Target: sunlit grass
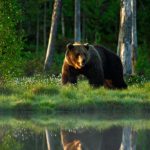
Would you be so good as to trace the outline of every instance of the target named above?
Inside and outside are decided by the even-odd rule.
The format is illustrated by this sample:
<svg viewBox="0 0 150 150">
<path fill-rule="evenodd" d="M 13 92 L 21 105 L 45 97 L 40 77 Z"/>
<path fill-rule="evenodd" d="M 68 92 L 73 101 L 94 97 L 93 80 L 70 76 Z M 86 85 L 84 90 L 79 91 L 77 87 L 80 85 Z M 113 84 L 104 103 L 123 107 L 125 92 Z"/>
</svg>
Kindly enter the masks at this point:
<svg viewBox="0 0 150 150">
<path fill-rule="evenodd" d="M 62 87 L 60 77 L 56 77 L 54 76 L 50 77 L 38 76 L 28 78 L 17 78 L 7 81 L 4 85 L 0 87 L 0 108 L 4 110 L 20 110 L 43 111 L 100 111 L 104 110 L 111 111 L 116 111 L 120 110 L 127 111 L 146 111 L 150 110 L 150 82 L 144 78 L 135 78 L 133 83 L 132 80 L 134 79 L 128 79 L 129 87 L 125 90 L 112 90 L 104 89 L 103 87 L 95 89 L 89 86 L 88 81 L 79 81 L 78 85 L 75 86 L 71 85 L 63 86 Z"/>
</svg>

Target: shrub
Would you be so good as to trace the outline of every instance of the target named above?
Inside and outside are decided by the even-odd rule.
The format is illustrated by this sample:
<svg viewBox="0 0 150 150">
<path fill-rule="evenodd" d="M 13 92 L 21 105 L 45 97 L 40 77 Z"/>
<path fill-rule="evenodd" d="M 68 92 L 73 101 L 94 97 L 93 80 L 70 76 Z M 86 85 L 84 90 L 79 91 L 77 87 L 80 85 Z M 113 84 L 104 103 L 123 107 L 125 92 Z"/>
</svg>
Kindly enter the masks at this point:
<svg viewBox="0 0 150 150">
<path fill-rule="evenodd" d="M 24 43 L 23 42 L 23 32 L 21 28 L 19 28 L 22 19 L 21 15 L 21 11 L 20 6 L 17 0 L 1 0 L 0 3 L 0 75 L 3 76 L 17 76 L 22 73 L 21 65 L 22 65 L 23 60 L 21 57 L 21 52 L 23 48 Z"/>
<path fill-rule="evenodd" d="M 150 62 L 150 53 L 149 48 L 145 45 L 144 45 L 138 48 L 138 58 L 136 68 L 138 74 L 143 75 L 149 78 L 150 78 L 150 66 L 149 68 Z"/>
</svg>

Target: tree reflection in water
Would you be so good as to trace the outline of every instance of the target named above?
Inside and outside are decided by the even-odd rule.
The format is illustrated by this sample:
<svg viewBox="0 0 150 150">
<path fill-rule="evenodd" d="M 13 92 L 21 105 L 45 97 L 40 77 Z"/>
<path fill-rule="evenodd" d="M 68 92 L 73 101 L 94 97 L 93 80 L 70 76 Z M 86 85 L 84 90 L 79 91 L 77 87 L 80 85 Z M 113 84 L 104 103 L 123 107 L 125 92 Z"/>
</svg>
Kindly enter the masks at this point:
<svg viewBox="0 0 150 150">
<path fill-rule="evenodd" d="M 56 128 L 49 128 L 48 126 L 44 126 L 38 127 L 34 124 L 30 124 L 26 126 L 28 124 L 22 125 L 10 125 L 6 123 L 4 125 L 0 124 L 0 150 L 56 150 L 143 150 L 149 150 L 150 145 L 149 141 L 150 137 L 150 129 L 148 128 L 146 129 L 140 126 L 139 125 L 139 129 L 129 125 L 125 126 L 118 125 L 111 125 L 106 128 L 100 127 L 99 126 L 95 127 L 78 127 L 74 126 L 73 128 L 68 129 L 68 127 L 64 128 L 60 126 Z M 143 127 L 150 125 L 146 122 Z"/>
<path fill-rule="evenodd" d="M 46 128 L 45 127 L 45 132 L 44 134 L 40 132 L 34 132 L 31 130 L 27 128 L 20 128 L 14 129 L 9 126 L 8 127 L 2 128 L 0 134 L 0 145 L 3 146 L 3 150 L 11 149 L 12 150 L 42 150 L 94 150 L 119 150 L 120 144 L 121 146 L 122 134 L 122 127 L 112 127 L 108 129 L 102 130 L 97 130 L 93 128 L 86 128 L 67 130 L 62 129 L 55 131 L 50 131 Z M 1 150 L 2 146 L 0 149 Z"/>
</svg>

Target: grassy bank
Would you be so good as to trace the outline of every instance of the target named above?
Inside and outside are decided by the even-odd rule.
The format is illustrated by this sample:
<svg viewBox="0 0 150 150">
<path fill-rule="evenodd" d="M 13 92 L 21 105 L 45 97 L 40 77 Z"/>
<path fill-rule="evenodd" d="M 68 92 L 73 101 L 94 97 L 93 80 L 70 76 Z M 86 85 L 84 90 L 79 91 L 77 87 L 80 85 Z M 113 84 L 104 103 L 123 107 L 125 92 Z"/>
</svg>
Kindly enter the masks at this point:
<svg viewBox="0 0 150 150">
<path fill-rule="evenodd" d="M 38 76 L 30 78 L 18 78 L 11 80 L 9 80 L 0 87 L 0 109 L 10 111 L 14 110 L 18 111 L 27 110 L 39 112 L 70 111 L 111 111 L 124 111 L 128 112 L 130 111 L 134 112 L 137 111 L 148 112 L 150 109 L 150 82 L 143 79 L 138 82 L 136 78 L 133 85 L 132 83 L 127 90 L 110 90 L 102 88 L 94 89 L 88 85 L 87 81 L 80 81 L 77 86 L 73 86 L 69 85 L 64 87 L 63 88 L 60 82 L 60 78 L 50 77 L 44 77 Z M 131 79 L 127 80 L 130 84 Z"/>
<path fill-rule="evenodd" d="M 14 128 L 29 128 L 37 132 L 42 132 L 47 128 L 52 131 L 54 131 L 62 129 L 79 129 L 83 128 L 87 129 L 94 128 L 98 130 L 103 130 L 109 128 L 113 126 L 119 126 L 123 127 L 125 126 L 129 126 L 135 129 L 136 130 L 146 129 L 150 130 L 150 121 L 149 114 L 144 115 L 138 114 L 134 115 L 130 114 L 131 115 L 111 113 L 102 113 L 88 114 L 84 113 L 68 114 L 53 114 L 45 115 L 39 113 L 37 114 L 28 114 L 24 115 L 14 114 L 1 114 L 0 117 L 0 127 L 8 126 L 12 126 Z"/>
</svg>

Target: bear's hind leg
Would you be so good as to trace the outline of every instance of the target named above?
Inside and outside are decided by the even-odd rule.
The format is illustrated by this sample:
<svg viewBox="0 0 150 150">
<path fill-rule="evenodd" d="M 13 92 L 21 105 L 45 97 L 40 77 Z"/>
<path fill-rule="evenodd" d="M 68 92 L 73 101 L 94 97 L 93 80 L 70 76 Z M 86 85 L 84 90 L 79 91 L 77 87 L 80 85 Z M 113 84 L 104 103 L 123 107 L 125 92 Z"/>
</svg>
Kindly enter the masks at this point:
<svg viewBox="0 0 150 150">
<path fill-rule="evenodd" d="M 113 79 L 112 83 L 114 86 L 114 88 L 121 89 L 127 89 L 127 85 L 123 79 L 121 80 L 117 79 L 119 80 L 115 80 L 115 82 Z"/>
<path fill-rule="evenodd" d="M 112 83 L 112 80 L 105 79 L 104 82 L 104 87 L 108 89 L 114 89 L 114 87 Z"/>
</svg>

